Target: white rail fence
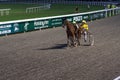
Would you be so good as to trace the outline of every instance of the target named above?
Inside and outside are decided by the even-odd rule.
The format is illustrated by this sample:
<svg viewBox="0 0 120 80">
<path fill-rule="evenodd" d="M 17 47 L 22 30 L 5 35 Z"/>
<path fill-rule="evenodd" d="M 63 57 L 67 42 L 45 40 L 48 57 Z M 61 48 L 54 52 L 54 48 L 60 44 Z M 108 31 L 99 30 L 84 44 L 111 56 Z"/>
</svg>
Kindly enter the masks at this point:
<svg viewBox="0 0 120 80">
<path fill-rule="evenodd" d="M 30 13 L 39 12 L 41 10 L 46 9 L 50 9 L 51 5 L 52 4 L 49 4 L 45 5 L 36 7 L 32 7 L 26 8 L 26 13 Z"/>
<path fill-rule="evenodd" d="M 9 15 L 11 9 L 0 9 L 0 14 L 1 16 L 8 15 Z"/>
<path fill-rule="evenodd" d="M 93 20 L 100 19 L 113 16 L 118 15 L 120 15 L 120 7 L 116 7 L 118 8 L 106 9 L 102 10 L 94 11 L 83 13 L 70 14 L 57 16 L 47 17 L 40 18 L 28 19 L 20 20 L 10 21 L 4 22 L 0 22 L 0 35 L 14 34 L 17 33 L 32 31 L 43 28 L 49 28 L 62 26 L 63 23 L 62 22 L 63 18 L 67 18 L 70 21 L 76 20 L 77 22 L 81 22 L 83 20 L 89 21 Z"/>
</svg>

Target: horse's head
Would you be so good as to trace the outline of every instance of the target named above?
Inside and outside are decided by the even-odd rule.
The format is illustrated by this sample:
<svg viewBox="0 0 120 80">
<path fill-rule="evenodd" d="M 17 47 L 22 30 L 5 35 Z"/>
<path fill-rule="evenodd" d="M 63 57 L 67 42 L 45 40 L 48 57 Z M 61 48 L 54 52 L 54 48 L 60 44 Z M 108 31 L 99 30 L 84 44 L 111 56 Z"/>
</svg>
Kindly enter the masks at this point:
<svg viewBox="0 0 120 80">
<path fill-rule="evenodd" d="M 66 21 L 65 19 L 63 24 L 67 26 L 71 23 L 66 19 Z"/>
<path fill-rule="evenodd" d="M 62 25 L 63 23 L 62 27 L 65 28 L 67 27 L 68 22 L 69 21 L 65 18 L 62 19 Z"/>
</svg>

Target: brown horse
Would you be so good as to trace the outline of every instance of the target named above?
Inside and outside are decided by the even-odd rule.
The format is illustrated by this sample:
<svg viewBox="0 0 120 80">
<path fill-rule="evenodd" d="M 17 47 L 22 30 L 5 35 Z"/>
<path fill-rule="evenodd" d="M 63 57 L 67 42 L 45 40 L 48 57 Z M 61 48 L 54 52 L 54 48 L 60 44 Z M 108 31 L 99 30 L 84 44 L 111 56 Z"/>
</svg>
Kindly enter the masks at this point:
<svg viewBox="0 0 120 80">
<path fill-rule="evenodd" d="M 77 41 L 80 46 L 80 44 L 79 40 L 81 35 L 80 36 L 80 31 L 76 29 L 78 28 L 74 26 L 74 24 L 65 19 L 63 22 L 63 26 L 66 30 L 67 36 L 67 46 L 71 47 L 69 46 L 75 46 L 76 48 L 77 45 Z M 77 32 L 76 33 L 76 31 L 77 31 Z"/>
</svg>

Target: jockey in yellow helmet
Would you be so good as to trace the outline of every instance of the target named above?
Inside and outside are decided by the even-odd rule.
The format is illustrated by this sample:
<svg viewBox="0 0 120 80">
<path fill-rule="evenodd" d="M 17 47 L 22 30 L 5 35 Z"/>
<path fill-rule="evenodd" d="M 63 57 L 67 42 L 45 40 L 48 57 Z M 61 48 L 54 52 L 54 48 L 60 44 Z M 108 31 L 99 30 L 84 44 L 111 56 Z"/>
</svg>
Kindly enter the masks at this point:
<svg viewBox="0 0 120 80">
<path fill-rule="evenodd" d="M 81 28 L 87 30 L 88 31 L 89 27 L 88 29 L 88 25 L 86 21 L 84 20 L 82 20 Z"/>
<path fill-rule="evenodd" d="M 84 33 L 84 39 L 86 43 L 87 40 L 87 36 L 86 35 L 88 32 L 88 25 L 86 21 L 84 20 L 82 20 L 82 22 L 81 26 L 82 30 L 81 33 Z"/>
</svg>

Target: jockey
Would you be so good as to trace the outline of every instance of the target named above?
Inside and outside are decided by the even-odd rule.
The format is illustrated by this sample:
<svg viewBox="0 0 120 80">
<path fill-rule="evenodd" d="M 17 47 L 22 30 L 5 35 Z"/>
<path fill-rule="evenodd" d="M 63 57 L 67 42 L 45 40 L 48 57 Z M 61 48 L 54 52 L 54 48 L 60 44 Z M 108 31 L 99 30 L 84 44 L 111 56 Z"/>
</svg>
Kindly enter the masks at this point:
<svg viewBox="0 0 120 80">
<path fill-rule="evenodd" d="M 84 20 L 82 20 L 81 28 L 87 31 L 88 31 L 89 27 L 88 29 L 88 25 L 86 21 Z"/>
<path fill-rule="evenodd" d="M 73 25 L 74 24 L 76 28 L 77 26 L 77 30 L 79 27 L 76 21 L 74 19 L 73 21 Z"/>
<path fill-rule="evenodd" d="M 87 40 L 87 36 L 86 35 L 88 32 L 88 25 L 86 21 L 84 20 L 82 20 L 81 29 L 82 27 L 82 33 L 84 33 L 84 35 L 85 39 L 84 37 L 85 43 Z"/>
<path fill-rule="evenodd" d="M 76 24 L 76 22 L 77 21 L 73 20 L 73 24 Z"/>
</svg>

